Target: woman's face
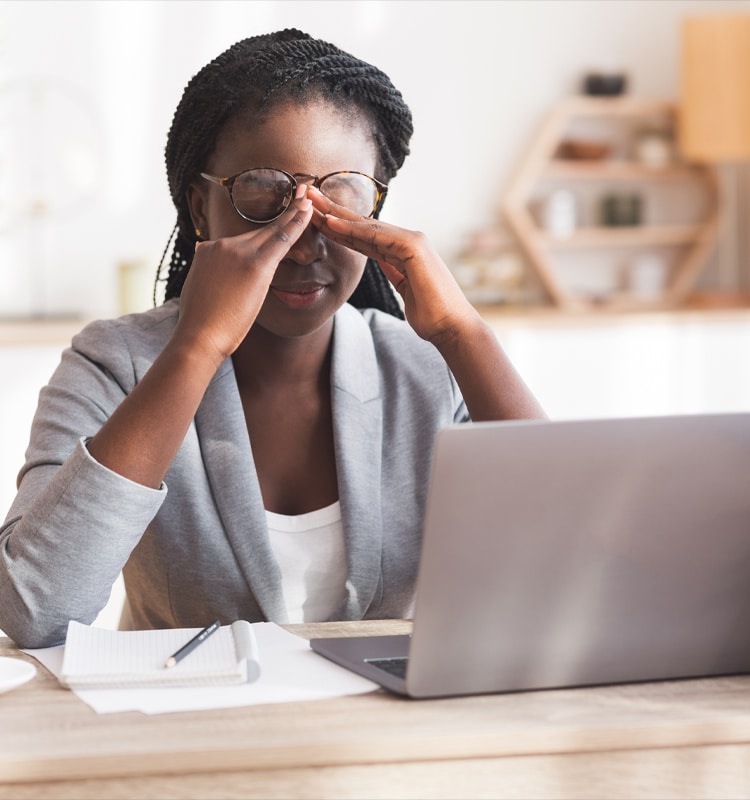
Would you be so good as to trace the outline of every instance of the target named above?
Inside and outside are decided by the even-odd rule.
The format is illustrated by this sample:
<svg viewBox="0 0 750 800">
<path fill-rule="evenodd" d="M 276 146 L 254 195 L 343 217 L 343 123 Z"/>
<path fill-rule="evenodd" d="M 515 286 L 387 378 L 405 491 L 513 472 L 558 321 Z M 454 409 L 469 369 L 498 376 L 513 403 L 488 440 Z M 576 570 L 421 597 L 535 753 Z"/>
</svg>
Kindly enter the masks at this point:
<svg viewBox="0 0 750 800">
<path fill-rule="evenodd" d="M 241 119 L 230 122 L 220 134 L 214 151 L 205 167 L 206 172 L 223 178 L 252 167 L 275 167 L 292 174 L 301 173 L 320 176 L 340 170 L 352 170 L 374 175 L 376 159 L 375 144 L 363 117 L 346 115 L 334 106 L 322 100 L 303 105 L 289 103 L 270 111 L 262 123 L 252 125 Z M 329 324 L 333 315 L 351 295 L 361 278 L 366 261 L 365 257 L 326 239 L 311 223 L 279 264 L 255 324 L 281 337 L 303 336 Z M 193 220 L 206 240 L 238 235 L 261 227 L 240 217 L 235 211 L 225 188 L 202 179 L 188 194 Z"/>
</svg>

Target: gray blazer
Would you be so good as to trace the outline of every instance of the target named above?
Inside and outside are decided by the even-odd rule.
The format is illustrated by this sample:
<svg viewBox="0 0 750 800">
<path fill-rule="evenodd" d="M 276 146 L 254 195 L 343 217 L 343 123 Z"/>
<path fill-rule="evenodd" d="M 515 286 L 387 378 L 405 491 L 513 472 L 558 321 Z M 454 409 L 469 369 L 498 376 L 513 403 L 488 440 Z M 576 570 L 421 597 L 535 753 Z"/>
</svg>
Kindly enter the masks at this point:
<svg viewBox="0 0 750 800">
<path fill-rule="evenodd" d="M 231 358 L 226 360 L 210 383 L 192 425 L 159 491 L 136 484 L 98 464 L 84 447 L 161 352 L 177 322 L 178 300 L 144 313 L 90 324 L 73 341 L 47 386 L 42 390 L 16 498 L 0 532 L 0 627 L 21 646 L 38 647 L 62 642 L 69 618 L 90 624 L 106 603 L 114 581 L 123 570 L 132 627 L 201 627 L 216 617 L 227 623 L 236 619 L 286 621 L 279 570 L 269 543 L 265 513 Z M 406 324 L 378 311 L 359 311 L 347 304 L 335 316 L 331 378 L 335 452 L 348 565 L 345 600 L 334 619 L 398 618 L 411 612 L 428 475 L 435 434 L 442 426 L 469 418 L 458 389 L 443 359 Z"/>
</svg>

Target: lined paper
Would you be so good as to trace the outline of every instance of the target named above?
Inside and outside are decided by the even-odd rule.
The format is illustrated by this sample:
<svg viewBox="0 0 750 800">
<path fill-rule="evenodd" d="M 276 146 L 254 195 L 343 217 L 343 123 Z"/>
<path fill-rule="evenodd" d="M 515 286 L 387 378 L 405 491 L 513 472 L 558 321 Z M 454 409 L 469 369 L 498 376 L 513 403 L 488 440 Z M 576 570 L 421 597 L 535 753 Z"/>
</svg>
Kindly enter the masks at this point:
<svg viewBox="0 0 750 800">
<path fill-rule="evenodd" d="M 249 634 L 254 644 L 254 637 L 249 623 L 241 621 L 230 626 L 222 626 L 172 668 L 165 668 L 165 661 L 199 632 L 202 628 L 190 628 L 136 631 L 115 631 L 84 625 L 71 620 L 68 627 L 61 678 L 63 684 L 72 688 L 148 686 L 155 685 L 174 685 L 181 686 L 244 682 L 248 679 L 247 661 L 249 654 L 243 649 L 238 649 L 233 628 L 242 624 L 242 640 Z M 251 660 L 257 665 L 257 656 Z M 258 670 L 252 669 L 254 678 Z"/>
</svg>

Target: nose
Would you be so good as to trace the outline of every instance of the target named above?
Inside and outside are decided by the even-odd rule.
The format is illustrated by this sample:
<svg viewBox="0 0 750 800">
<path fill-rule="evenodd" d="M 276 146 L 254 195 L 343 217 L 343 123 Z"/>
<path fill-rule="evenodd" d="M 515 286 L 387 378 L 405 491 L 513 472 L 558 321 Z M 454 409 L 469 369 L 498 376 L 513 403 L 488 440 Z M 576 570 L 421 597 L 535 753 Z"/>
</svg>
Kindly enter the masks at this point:
<svg viewBox="0 0 750 800">
<path fill-rule="evenodd" d="M 286 259 L 292 261 L 301 266 L 306 266 L 318 261 L 323 261 L 327 256 L 327 250 L 325 238 L 321 232 L 310 222 L 301 235 L 287 253 Z"/>
</svg>

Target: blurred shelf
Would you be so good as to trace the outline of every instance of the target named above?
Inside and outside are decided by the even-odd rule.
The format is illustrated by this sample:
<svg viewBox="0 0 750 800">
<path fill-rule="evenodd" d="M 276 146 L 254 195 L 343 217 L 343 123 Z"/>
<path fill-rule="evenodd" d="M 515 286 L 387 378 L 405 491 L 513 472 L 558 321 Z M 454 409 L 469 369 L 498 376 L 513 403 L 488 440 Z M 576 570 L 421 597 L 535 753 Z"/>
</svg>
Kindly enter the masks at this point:
<svg viewBox="0 0 750 800">
<path fill-rule="evenodd" d="M 547 327 L 577 327 L 640 324 L 646 323 L 669 324 L 715 324 L 730 323 L 750 326 L 750 293 L 695 292 L 678 308 L 665 309 L 656 303 L 649 307 L 639 299 L 635 302 L 626 294 L 620 294 L 607 303 L 597 304 L 593 302 L 581 303 L 573 308 L 554 305 L 523 306 L 507 304 L 474 304 L 485 321 L 496 329 Z"/>
<path fill-rule="evenodd" d="M 577 249 L 638 247 L 645 246 L 671 246 L 692 244 L 703 235 L 703 226 L 695 225 L 673 225 L 669 226 L 640 225 L 636 226 L 580 228 L 568 238 L 557 238 L 546 233 L 539 233 L 537 238 L 541 247 L 550 250 L 564 250 Z"/>
<path fill-rule="evenodd" d="M 692 165 L 684 164 L 674 164 L 662 167 L 647 166 L 634 161 L 576 161 L 556 158 L 550 161 L 541 174 L 541 179 L 560 180 L 578 180 L 632 182 L 687 179 L 692 180 L 704 180 L 703 170 Z"/>
<path fill-rule="evenodd" d="M 0 318 L 0 346 L 12 345 L 16 346 L 23 345 L 68 344 L 74 335 L 82 329 L 88 320 L 76 317 L 60 317 Z"/>
<path fill-rule="evenodd" d="M 678 115 L 674 103 L 657 99 L 624 97 L 608 98 L 577 97 L 567 99 L 554 107 L 524 157 L 503 201 L 504 214 L 530 264 L 553 303 L 563 309 L 577 311 L 608 305 L 612 310 L 629 309 L 676 308 L 688 302 L 707 259 L 716 244 L 721 213 L 717 173 L 712 166 L 687 163 L 674 151 L 668 152 L 663 166 L 654 166 L 636 161 L 632 155 L 636 139 L 636 128 L 651 125 L 657 118 L 668 137 L 676 138 Z M 562 181 L 570 191 L 581 183 L 601 182 L 608 192 L 618 185 L 645 190 L 649 185 L 682 182 L 685 190 L 699 196 L 705 192 L 708 202 L 696 219 L 678 219 L 675 223 L 604 227 L 583 227 L 564 238 L 552 236 L 540 226 L 533 212 L 536 197 L 549 197 L 547 184 L 553 180 Z M 602 250 L 601 270 L 626 248 L 632 249 L 667 248 L 673 262 L 664 261 L 664 277 L 655 299 L 649 296 L 623 295 L 612 286 L 612 291 L 594 293 L 567 285 L 564 269 L 558 254 Z M 604 129 L 604 141 L 579 141 L 571 151 L 570 132 L 575 124 L 593 119 Z M 629 143 L 628 153 L 617 153 L 614 143 L 623 139 Z"/>
</svg>

